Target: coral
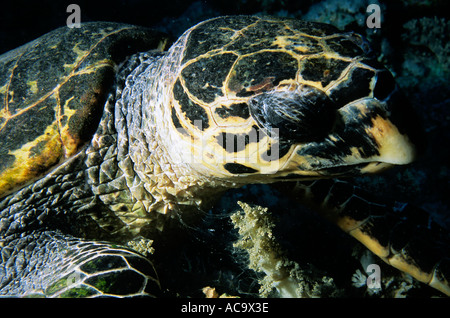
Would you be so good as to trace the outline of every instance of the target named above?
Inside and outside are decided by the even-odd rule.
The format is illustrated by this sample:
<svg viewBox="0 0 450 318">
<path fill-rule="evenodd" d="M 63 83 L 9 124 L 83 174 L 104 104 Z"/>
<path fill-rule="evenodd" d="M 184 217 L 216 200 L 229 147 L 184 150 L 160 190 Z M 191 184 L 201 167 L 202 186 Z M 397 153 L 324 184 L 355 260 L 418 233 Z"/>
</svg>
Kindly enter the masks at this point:
<svg viewBox="0 0 450 318">
<path fill-rule="evenodd" d="M 232 296 L 231 296 L 225 293 L 220 295 L 219 294 L 214 287 L 207 286 L 203 288 L 202 291 L 205 295 L 206 298 L 238 298 L 240 297 Z"/>
<path fill-rule="evenodd" d="M 353 256 L 358 259 L 361 265 L 361 269 L 356 270 L 352 277 L 352 285 L 361 290 L 366 297 L 389 298 L 401 298 L 414 297 L 415 292 L 417 296 L 417 291 L 423 289 L 427 289 L 427 287 L 415 280 L 409 275 L 401 272 L 385 264 L 376 256 L 373 253 L 361 246 L 356 246 L 353 252 Z M 369 286 L 367 279 L 371 271 L 365 272 L 372 263 L 380 266 L 380 288 Z"/>
<path fill-rule="evenodd" d="M 127 246 L 138 252 L 145 256 L 147 256 L 154 253 L 154 248 L 151 246 L 153 242 L 153 240 L 151 240 L 143 238 L 137 238 L 127 242 Z"/>
<path fill-rule="evenodd" d="M 312 268 L 301 268 L 299 264 L 290 260 L 284 255 L 283 251 L 272 232 L 275 225 L 274 221 L 268 209 L 260 206 L 251 206 L 245 203 L 239 201 L 238 203 L 242 209 L 231 216 L 231 219 L 234 225 L 238 229 L 240 237 L 234 245 L 235 248 L 242 249 L 248 252 L 249 260 L 249 268 L 257 272 L 262 272 L 265 276 L 260 282 L 260 296 L 265 297 L 270 296 L 272 291 L 275 287 L 279 297 L 324 297 L 337 296 L 339 292 L 331 278 L 318 274 L 318 271 Z"/>
<path fill-rule="evenodd" d="M 383 281 L 385 287 L 384 288 L 390 291 L 389 296 L 395 298 L 407 298 L 411 290 L 415 288 L 420 288 L 417 281 L 415 281 L 410 275 L 406 275 L 401 279 L 396 277 L 392 277 L 389 279 Z"/>
<path fill-rule="evenodd" d="M 364 287 L 366 284 L 367 277 L 366 276 L 360 269 L 357 269 L 355 273 L 353 274 L 352 279 L 352 285 L 358 288 Z"/>
</svg>

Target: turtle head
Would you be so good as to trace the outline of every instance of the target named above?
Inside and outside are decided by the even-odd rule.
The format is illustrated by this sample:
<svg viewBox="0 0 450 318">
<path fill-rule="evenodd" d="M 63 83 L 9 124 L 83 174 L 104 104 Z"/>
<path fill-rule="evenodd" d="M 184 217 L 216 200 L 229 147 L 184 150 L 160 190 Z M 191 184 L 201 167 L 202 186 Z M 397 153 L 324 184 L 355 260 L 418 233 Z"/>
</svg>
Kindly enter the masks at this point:
<svg viewBox="0 0 450 318">
<path fill-rule="evenodd" d="M 391 73 L 370 56 L 368 47 L 360 35 L 349 33 L 343 33 L 330 25 L 287 19 L 263 18 L 244 16 L 216 18 L 197 25 L 186 32 L 171 49 L 172 54 L 178 54 L 179 66 L 172 83 L 170 94 L 170 119 L 174 131 L 168 147 L 181 162 L 189 162 L 190 167 L 206 175 L 244 183 L 288 179 L 302 179 L 354 175 L 377 172 L 393 165 L 406 164 L 413 160 L 415 151 L 404 124 L 410 111 L 403 103 L 397 101 L 397 88 Z"/>
<path fill-rule="evenodd" d="M 272 143 L 278 147 L 277 161 L 287 152 L 289 157 L 275 173 L 292 177 L 296 175 L 305 176 L 320 176 L 327 177 L 354 175 L 377 172 L 394 165 L 399 165 L 411 163 L 415 156 L 415 148 L 407 132 L 407 114 L 401 115 L 400 109 L 404 104 L 398 105 L 392 102 L 396 97 L 390 96 L 390 100 L 382 101 L 370 96 L 360 98 L 343 105 L 336 104 L 324 91 L 316 87 L 301 83 L 279 86 L 272 90 L 253 96 L 249 101 L 250 112 L 261 130 L 272 139 Z"/>
</svg>

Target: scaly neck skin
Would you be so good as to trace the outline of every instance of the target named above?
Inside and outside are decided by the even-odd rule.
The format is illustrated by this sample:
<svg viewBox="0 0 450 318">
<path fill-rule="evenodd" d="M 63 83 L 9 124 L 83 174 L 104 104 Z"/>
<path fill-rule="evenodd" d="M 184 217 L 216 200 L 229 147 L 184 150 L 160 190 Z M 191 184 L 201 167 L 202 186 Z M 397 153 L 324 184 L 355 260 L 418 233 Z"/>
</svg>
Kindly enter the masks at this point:
<svg viewBox="0 0 450 318">
<path fill-rule="evenodd" d="M 121 92 L 118 91 L 114 117 L 118 148 L 117 155 L 118 165 L 123 174 L 128 188 L 136 204 L 141 204 L 142 208 L 146 213 L 156 211 L 164 214 L 181 206 L 201 206 L 205 198 L 210 197 L 213 193 L 222 191 L 225 187 L 221 184 L 217 184 L 193 170 L 188 163 L 179 162 L 175 163 L 169 151 L 176 151 L 176 146 L 166 143 L 169 139 L 170 129 L 167 114 L 168 107 L 166 97 L 166 82 L 160 80 L 163 74 L 169 74 L 164 55 L 157 55 L 153 56 L 149 54 L 141 64 L 129 75 Z"/>
</svg>

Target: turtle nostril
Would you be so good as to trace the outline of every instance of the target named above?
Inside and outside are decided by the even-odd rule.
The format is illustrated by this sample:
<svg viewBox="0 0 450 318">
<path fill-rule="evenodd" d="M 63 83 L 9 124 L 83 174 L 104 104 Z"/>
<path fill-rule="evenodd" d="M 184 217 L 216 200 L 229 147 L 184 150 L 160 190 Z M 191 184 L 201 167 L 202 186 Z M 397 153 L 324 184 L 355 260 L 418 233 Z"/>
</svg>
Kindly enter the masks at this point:
<svg viewBox="0 0 450 318">
<path fill-rule="evenodd" d="M 260 127 L 270 136 L 284 140 L 282 141 L 302 142 L 306 142 L 318 140 L 326 136 L 331 130 L 336 114 L 336 108 L 333 103 L 324 92 L 314 87 L 307 85 L 300 85 L 296 89 L 282 90 L 274 90 L 257 95 L 251 98 L 249 104 L 250 111 Z"/>
</svg>

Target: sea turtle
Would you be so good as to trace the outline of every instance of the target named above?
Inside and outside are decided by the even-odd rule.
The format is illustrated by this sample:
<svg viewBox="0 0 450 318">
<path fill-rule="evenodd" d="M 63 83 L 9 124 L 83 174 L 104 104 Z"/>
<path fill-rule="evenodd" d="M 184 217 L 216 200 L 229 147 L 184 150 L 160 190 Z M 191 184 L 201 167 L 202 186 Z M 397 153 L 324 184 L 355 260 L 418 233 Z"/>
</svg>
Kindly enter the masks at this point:
<svg viewBox="0 0 450 318">
<path fill-rule="evenodd" d="M 156 31 L 124 24 L 101 22 L 82 24 L 80 28 L 62 27 L 0 57 L 0 245 L 1 251 L 0 294 L 6 296 L 38 296 L 55 297 L 160 295 L 160 283 L 151 261 L 157 261 L 157 254 L 147 257 L 124 245 L 141 239 L 148 248 L 150 240 L 169 239 L 172 224 L 195 221 L 202 216 L 201 210 L 226 189 L 240 187 L 247 184 L 343 177 L 377 172 L 393 165 L 409 164 L 415 157 L 415 148 L 408 132 L 407 107 L 397 101 L 397 90 L 392 75 L 373 57 L 365 40 L 358 34 L 340 31 L 331 25 L 282 18 L 246 16 L 229 16 L 211 19 L 193 26 L 167 49 L 168 37 Z M 372 227 L 365 231 L 361 220 L 369 218 L 366 210 L 351 209 L 339 218 L 346 230 L 358 229 L 356 237 L 376 252 L 381 244 Z M 448 284 L 440 269 L 425 269 L 428 278 L 416 277 L 432 285 L 448 294 Z M 411 273 L 418 270 L 407 257 L 397 253 L 401 269 Z M 316 195 L 317 186 L 302 184 L 310 193 Z M 347 202 L 337 200 L 343 208 Z"/>
</svg>

